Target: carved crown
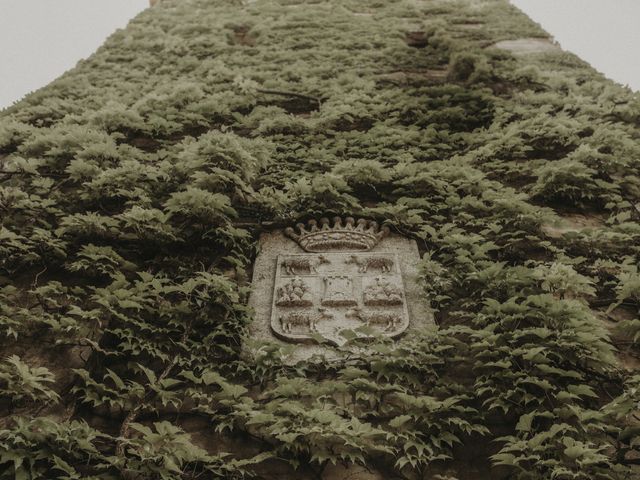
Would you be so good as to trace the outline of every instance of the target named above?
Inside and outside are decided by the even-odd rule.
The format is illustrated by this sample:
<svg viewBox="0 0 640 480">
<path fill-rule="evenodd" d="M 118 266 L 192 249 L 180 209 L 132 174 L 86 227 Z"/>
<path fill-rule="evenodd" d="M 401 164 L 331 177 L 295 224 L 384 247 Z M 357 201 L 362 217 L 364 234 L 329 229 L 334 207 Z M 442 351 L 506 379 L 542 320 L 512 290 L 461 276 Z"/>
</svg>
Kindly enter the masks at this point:
<svg viewBox="0 0 640 480">
<path fill-rule="evenodd" d="M 302 223 L 297 224 L 295 229 L 290 227 L 285 230 L 285 234 L 298 243 L 307 252 L 322 252 L 338 250 L 349 251 L 369 251 L 383 238 L 389 233 L 389 228 L 384 225 L 381 229 L 377 222 L 364 219 L 360 219 L 356 222 L 354 218 L 348 217 L 343 220 L 341 217 L 334 217 L 332 226 L 328 218 L 323 218 L 319 221 L 309 220 L 306 225 Z"/>
</svg>

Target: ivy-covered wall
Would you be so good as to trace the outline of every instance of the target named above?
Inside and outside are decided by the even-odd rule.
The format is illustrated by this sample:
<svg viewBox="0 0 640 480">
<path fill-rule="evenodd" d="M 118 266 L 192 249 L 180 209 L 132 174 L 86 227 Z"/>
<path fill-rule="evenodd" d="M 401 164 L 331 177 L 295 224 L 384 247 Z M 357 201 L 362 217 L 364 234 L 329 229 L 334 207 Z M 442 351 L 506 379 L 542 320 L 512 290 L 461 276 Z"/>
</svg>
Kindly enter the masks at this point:
<svg viewBox="0 0 640 480">
<path fill-rule="evenodd" d="M 0 479 L 138 479 L 339 478 L 335 465 L 365 464 L 382 479 L 622 480 L 634 478 L 633 465 L 640 463 L 639 376 L 634 375 L 640 353 L 640 97 L 604 78 L 575 56 L 558 50 L 518 55 L 491 47 L 498 41 L 547 35 L 504 0 L 257 0 L 163 0 L 114 34 L 93 57 L 0 115 Z M 254 344 L 255 359 L 244 354 L 251 313 L 246 304 L 257 237 L 263 230 L 324 214 L 370 217 L 417 240 L 422 254 L 423 289 L 436 312 L 439 331 L 374 346 L 368 355 L 352 355 L 347 347 L 330 362 L 288 363 L 286 347 Z"/>
</svg>

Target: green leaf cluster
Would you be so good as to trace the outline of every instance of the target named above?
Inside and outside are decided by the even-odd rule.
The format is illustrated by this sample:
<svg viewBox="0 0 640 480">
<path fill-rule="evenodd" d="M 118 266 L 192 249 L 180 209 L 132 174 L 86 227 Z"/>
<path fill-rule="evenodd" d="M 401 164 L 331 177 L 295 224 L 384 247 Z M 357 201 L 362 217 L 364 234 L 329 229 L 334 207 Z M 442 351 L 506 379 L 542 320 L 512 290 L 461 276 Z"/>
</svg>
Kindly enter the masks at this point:
<svg viewBox="0 0 640 480">
<path fill-rule="evenodd" d="M 417 479 L 489 478 L 501 480 L 633 479 L 640 447 L 637 419 L 640 322 L 640 96 L 603 78 L 575 56 L 559 50 L 517 55 L 492 47 L 498 41 L 547 35 L 504 0 L 277 1 L 163 0 L 117 32 L 94 55 L 46 87 L 0 113 L 0 343 L 0 478 L 97 480 L 280 477 L 319 479 L 330 465 L 365 464 L 388 478 Z M 356 338 L 327 357 L 291 365 L 292 345 L 256 343 L 246 335 L 253 315 L 247 305 L 252 265 L 262 232 L 321 215 L 367 216 L 416 241 L 422 257 L 419 284 L 435 312 L 437 329 L 413 332 L 397 342 L 362 343 Z"/>
</svg>

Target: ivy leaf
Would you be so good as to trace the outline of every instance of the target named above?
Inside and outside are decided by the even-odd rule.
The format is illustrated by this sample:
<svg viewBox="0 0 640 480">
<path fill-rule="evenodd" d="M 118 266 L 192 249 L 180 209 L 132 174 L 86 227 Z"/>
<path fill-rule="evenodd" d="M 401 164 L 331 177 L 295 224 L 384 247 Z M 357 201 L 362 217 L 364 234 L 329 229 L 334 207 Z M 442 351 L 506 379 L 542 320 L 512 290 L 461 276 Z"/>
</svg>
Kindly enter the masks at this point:
<svg viewBox="0 0 640 480">
<path fill-rule="evenodd" d="M 393 428 L 399 428 L 412 419 L 410 415 L 401 415 L 396 417 L 389 421 L 389 425 Z"/>
</svg>

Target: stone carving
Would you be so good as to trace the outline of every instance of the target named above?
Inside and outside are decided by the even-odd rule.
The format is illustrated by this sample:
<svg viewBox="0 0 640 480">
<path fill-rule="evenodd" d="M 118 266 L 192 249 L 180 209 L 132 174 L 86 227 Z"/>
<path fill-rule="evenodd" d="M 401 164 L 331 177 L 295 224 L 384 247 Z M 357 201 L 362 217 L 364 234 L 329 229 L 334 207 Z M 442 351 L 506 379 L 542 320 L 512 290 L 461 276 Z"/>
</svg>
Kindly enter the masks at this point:
<svg viewBox="0 0 640 480">
<path fill-rule="evenodd" d="M 254 284 L 270 288 L 269 304 L 263 303 L 266 292 L 259 292 L 251 298 L 259 310 L 256 314 L 266 317 L 271 334 L 284 341 L 311 344 L 316 343 L 319 337 L 340 346 L 355 336 L 366 337 L 372 333 L 360 328 L 367 324 L 379 335 L 396 338 L 409 327 L 408 295 L 403 280 L 403 268 L 409 268 L 418 260 L 417 249 L 409 248 L 410 240 L 397 236 L 388 241 L 388 229 L 380 227 L 374 221 L 335 218 L 332 222 L 326 219 L 311 221 L 294 229 L 286 229 L 286 237 L 279 232 L 271 234 L 274 242 L 269 245 L 269 263 L 262 262 L 254 276 Z M 416 299 L 420 293 L 414 288 L 411 298 Z M 411 256 L 411 261 L 398 255 Z M 412 271 L 412 278 L 417 278 L 417 273 Z M 382 249 L 380 242 L 388 242 Z"/>
<path fill-rule="evenodd" d="M 395 331 L 401 322 L 401 317 L 396 313 L 382 311 L 384 312 L 376 311 L 365 311 L 359 307 L 354 307 L 347 312 L 345 316 L 355 318 L 362 322 L 367 326 L 384 326 L 384 331 Z"/>
<path fill-rule="evenodd" d="M 317 333 L 334 344 L 341 344 L 354 335 L 340 335 L 345 330 L 355 331 L 358 336 L 367 336 L 357 328 L 367 324 L 383 335 L 395 337 L 401 334 L 407 327 L 409 322 L 403 284 L 397 256 L 393 253 L 360 253 L 347 251 L 343 253 L 327 252 L 322 254 L 322 263 L 317 253 L 290 254 L 278 257 L 271 312 L 271 329 L 278 338 L 291 342 L 312 343 Z M 373 265 L 384 265 L 384 271 L 380 268 Z M 363 268 L 359 265 L 370 265 L 370 268 Z M 367 261 L 376 258 L 375 264 Z M 311 264 L 316 268 L 304 268 Z"/>
<path fill-rule="evenodd" d="M 359 257 L 356 255 L 350 255 L 348 259 L 344 261 L 347 264 L 354 264 L 358 266 L 358 271 L 361 273 L 367 273 L 370 267 L 371 268 L 379 269 L 382 273 L 391 272 L 394 264 L 393 259 L 381 256 L 373 256 Z"/>
<path fill-rule="evenodd" d="M 290 227 L 285 230 L 286 235 L 297 242 L 306 252 L 353 251 L 369 251 L 383 238 L 388 235 L 389 231 L 388 227 L 379 228 L 377 222 L 360 219 L 356 222 L 354 218 L 348 216 L 344 221 L 339 217 L 335 217 L 331 226 L 329 219 L 325 218 L 320 219 L 319 226 L 317 220 L 308 220 L 306 227 L 302 222 L 296 225 L 298 231 Z"/>
<path fill-rule="evenodd" d="M 402 288 L 381 277 L 376 277 L 373 283 L 363 288 L 363 304 L 369 306 L 382 306 L 401 305 L 403 302 L 403 295 Z"/>
<path fill-rule="evenodd" d="M 349 276 L 334 276 L 330 277 L 323 277 L 324 293 L 321 301 L 322 305 L 329 306 L 346 306 L 357 305 L 357 301 L 353 294 L 353 279 Z"/>
<path fill-rule="evenodd" d="M 281 265 L 287 275 L 296 275 L 305 272 L 309 274 L 318 273 L 318 267 L 321 265 L 330 263 L 323 255 L 319 255 L 316 257 L 294 258 L 290 258 L 282 260 Z"/>
<path fill-rule="evenodd" d="M 279 317 L 281 329 L 283 333 L 293 333 L 293 327 L 306 327 L 308 332 L 318 332 L 318 322 L 324 319 L 332 319 L 333 315 L 329 313 L 323 308 L 318 308 L 316 312 L 296 312 L 287 314 Z"/>
<path fill-rule="evenodd" d="M 307 283 L 299 277 L 295 277 L 277 289 L 276 298 L 276 305 L 286 307 L 294 307 L 313 306 L 312 294 Z"/>
</svg>

